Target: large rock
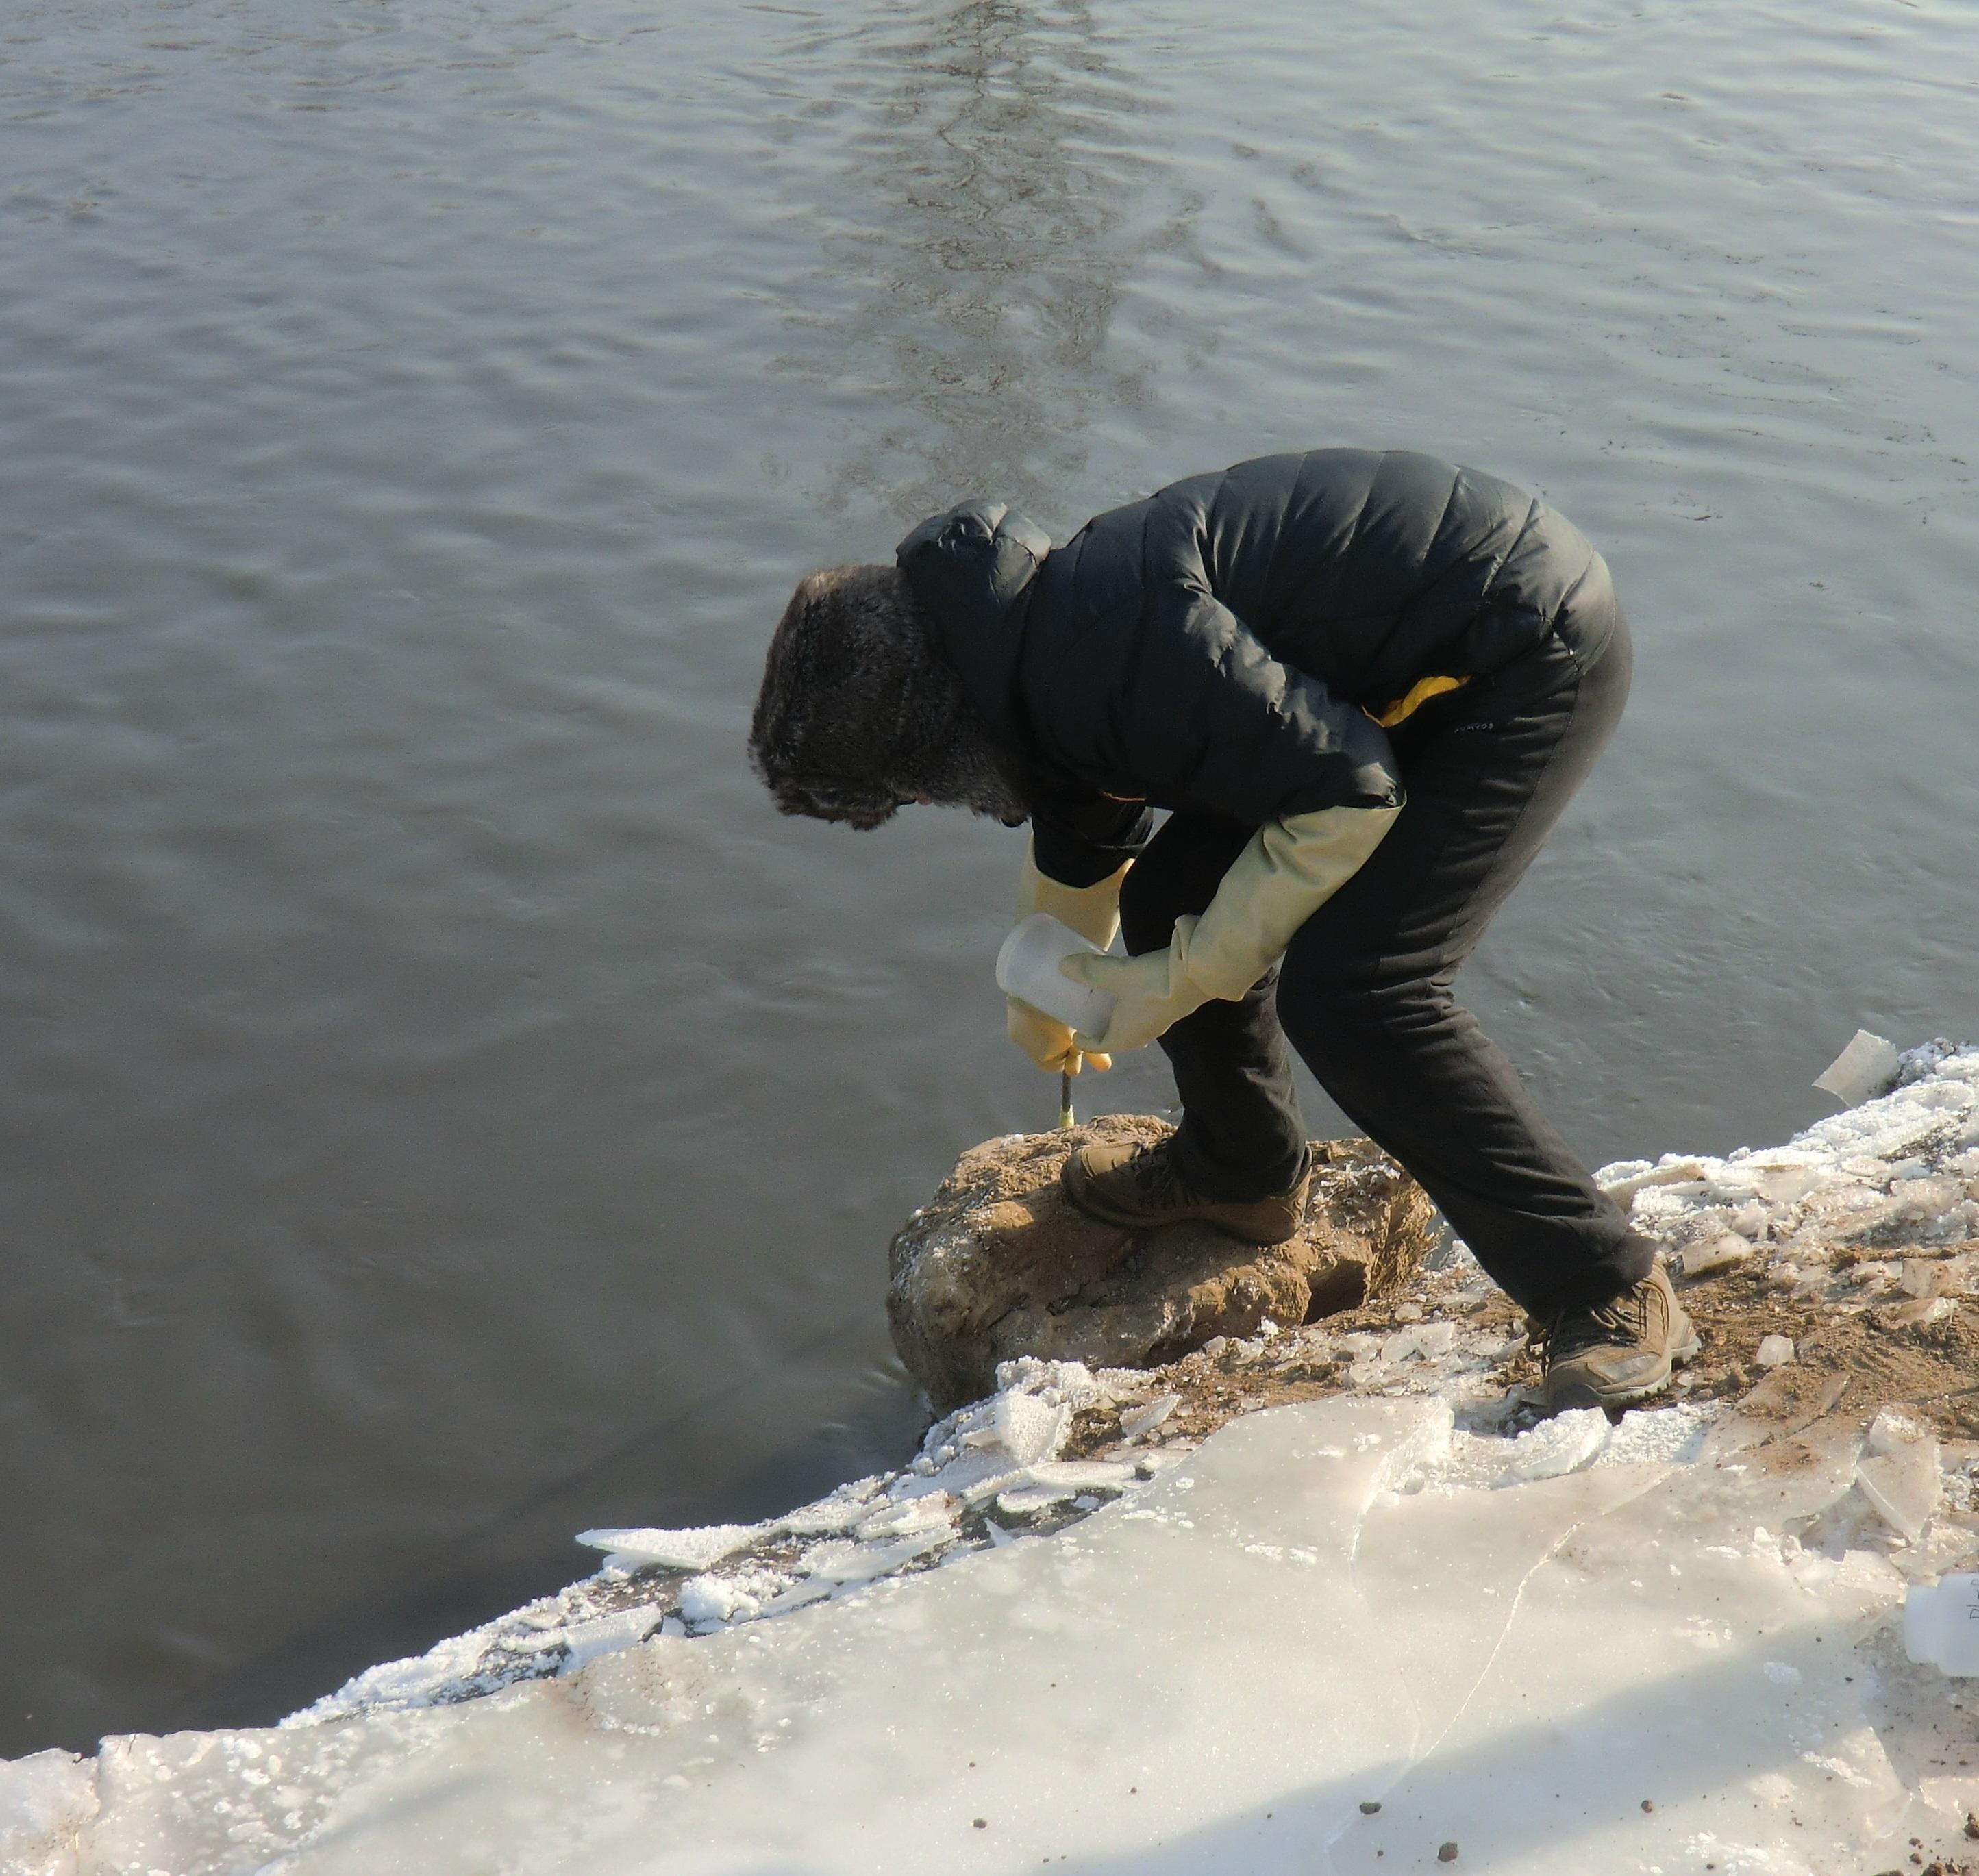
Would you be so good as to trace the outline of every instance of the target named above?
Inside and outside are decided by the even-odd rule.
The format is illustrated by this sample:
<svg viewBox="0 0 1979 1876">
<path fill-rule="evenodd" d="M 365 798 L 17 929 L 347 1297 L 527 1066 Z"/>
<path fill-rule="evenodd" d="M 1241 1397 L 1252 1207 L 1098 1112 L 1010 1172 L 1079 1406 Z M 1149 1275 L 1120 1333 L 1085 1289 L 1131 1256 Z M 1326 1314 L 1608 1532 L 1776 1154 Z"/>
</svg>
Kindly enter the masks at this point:
<svg viewBox="0 0 1979 1876">
<path fill-rule="evenodd" d="M 1086 1217 L 1061 1196 L 1059 1172 L 1072 1149 L 1090 1139 L 1161 1139 L 1172 1129 L 1152 1117 L 1115 1115 L 1069 1129 L 994 1139 L 965 1152 L 929 1205 L 913 1215 L 892 1243 L 887 1304 L 894 1343 L 939 1412 L 993 1392 L 998 1363 L 1023 1354 L 1112 1367 L 1151 1366 L 1174 1359 L 1216 1335 L 1250 1336 L 1267 1317 L 1288 1327 L 1391 1292 L 1414 1270 L 1439 1229 L 1431 1205 L 1417 1185 L 1367 1141 L 1314 1142 L 1315 1175 L 1301 1230 L 1284 1245 L 1257 1248 L 1198 1225 L 1129 1231 Z"/>
</svg>

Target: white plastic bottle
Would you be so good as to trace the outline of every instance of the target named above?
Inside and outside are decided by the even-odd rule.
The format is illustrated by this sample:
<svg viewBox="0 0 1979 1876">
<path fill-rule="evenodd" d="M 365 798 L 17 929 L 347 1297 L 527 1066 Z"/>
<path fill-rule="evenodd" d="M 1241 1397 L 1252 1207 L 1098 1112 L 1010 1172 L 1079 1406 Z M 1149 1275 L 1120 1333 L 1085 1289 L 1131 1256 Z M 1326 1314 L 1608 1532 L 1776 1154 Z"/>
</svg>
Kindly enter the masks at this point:
<svg viewBox="0 0 1979 1876">
<path fill-rule="evenodd" d="M 1105 1031 L 1116 999 L 1112 994 L 1078 983 L 1061 974 L 1058 966 L 1062 959 L 1076 953 L 1100 954 L 1099 948 L 1048 913 L 1038 913 L 1025 918 L 1009 933 L 999 950 L 996 968 L 996 983 L 1003 991 L 1079 1032 L 1096 1036 Z"/>
<path fill-rule="evenodd" d="M 1912 1662 L 1935 1665 L 1949 1675 L 1979 1675 L 1979 1573 L 1962 1573 L 1944 1576 L 1934 1584 L 1913 1584 L 1908 1590 L 1904 1619 L 1906 1652 Z"/>
</svg>

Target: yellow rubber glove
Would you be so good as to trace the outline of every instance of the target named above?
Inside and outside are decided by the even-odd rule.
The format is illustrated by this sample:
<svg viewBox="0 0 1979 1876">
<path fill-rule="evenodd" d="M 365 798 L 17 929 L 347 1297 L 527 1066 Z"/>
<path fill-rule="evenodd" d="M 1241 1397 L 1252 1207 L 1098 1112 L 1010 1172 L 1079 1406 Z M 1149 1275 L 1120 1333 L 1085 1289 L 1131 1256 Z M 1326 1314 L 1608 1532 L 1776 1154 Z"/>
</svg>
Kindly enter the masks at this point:
<svg viewBox="0 0 1979 1876">
<path fill-rule="evenodd" d="M 1168 950 L 1125 958 L 1073 956 L 1059 966 L 1068 978 L 1114 993 L 1117 1002 L 1104 1035 L 1073 1038 L 1082 1049 L 1113 1052 L 1144 1046 L 1208 999 L 1240 999 L 1265 973 L 1310 916 L 1360 869 L 1385 835 L 1401 810 L 1336 807 L 1268 822 L 1231 864 L 1202 916 L 1178 918 Z"/>
<path fill-rule="evenodd" d="M 1039 872 L 1028 846 L 1019 880 L 1018 918 L 1046 912 L 1102 949 L 1110 944 L 1118 929 L 1119 892 L 1131 860 L 1106 880 L 1089 887 L 1076 888 L 1052 880 Z M 1010 1039 L 1043 1069 L 1078 1074 L 1087 1063 L 1100 1072 L 1111 1069 L 1110 1056 L 1079 1049 L 1069 1027 L 1016 999 L 1006 998 L 1006 1031 Z"/>
</svg>

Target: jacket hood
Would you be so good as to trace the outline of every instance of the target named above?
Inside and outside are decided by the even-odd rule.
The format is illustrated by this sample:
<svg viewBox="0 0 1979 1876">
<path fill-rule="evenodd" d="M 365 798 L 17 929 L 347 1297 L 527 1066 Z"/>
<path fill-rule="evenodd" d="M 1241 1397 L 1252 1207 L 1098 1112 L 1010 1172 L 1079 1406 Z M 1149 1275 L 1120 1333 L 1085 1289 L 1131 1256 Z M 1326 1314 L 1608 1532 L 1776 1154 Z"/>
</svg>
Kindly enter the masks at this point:
<svg viewBox="0 0 1979 1876">
<path fill-rule="evenodd" d="M 898 565 L 933 621 L 937 642 L 987 734 L 1007 747 L 1022 747 L 1027 741 L 1017 680 L 1031 586 L 1052 547 L 1046 531 L 1006 504 L 973 499 L 927 519 L 910 532 L 896 549 Z"/>
</svg>

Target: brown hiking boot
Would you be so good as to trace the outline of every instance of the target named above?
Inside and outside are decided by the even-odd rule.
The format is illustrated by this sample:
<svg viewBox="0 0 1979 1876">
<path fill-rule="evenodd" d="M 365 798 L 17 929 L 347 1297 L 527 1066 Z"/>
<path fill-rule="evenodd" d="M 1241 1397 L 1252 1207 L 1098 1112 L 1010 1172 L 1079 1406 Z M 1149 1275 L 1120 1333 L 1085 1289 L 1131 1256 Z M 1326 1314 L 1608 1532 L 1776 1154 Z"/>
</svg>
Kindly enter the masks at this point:
<svg viewBox="0 0 1979 1876">
<path fill-rule="evenodd" d="M 1533 1343 L 1543 1347 L 1545 1399 L 1549 1410 L 1589 1407 L 1612 1407 L 1643 1399 L 1667 1386 L 1675 1364 L 1698 1353 L 1699 1340 L 1659 1265 L 1632 1289 L 1603 1304 L 1573 1305 L 1533 1325 Z"/>
<path fill-rule="evenodd" d="M 1281 1242 L 1295 1235 L 1302 1218 L 1310 1172 L 1303 1168 L 1295 1186 L 1284 1194 L 1246 1201 L 1218 1200 L 1198 1193 L 1188 1185 L 1173 1163 L 1169 1141 L 1151 1146 L 1143 1143 L 1095 1142 L 1080 1147 L 1068 1158 L 1060 1181 L 1067 1198 L 1080 1210 L 1106 1222 L 1135 1230 L 1189 1221 L 1205 1224 L 1246 1241 L 1262 1245 Z"/>
</svg>

